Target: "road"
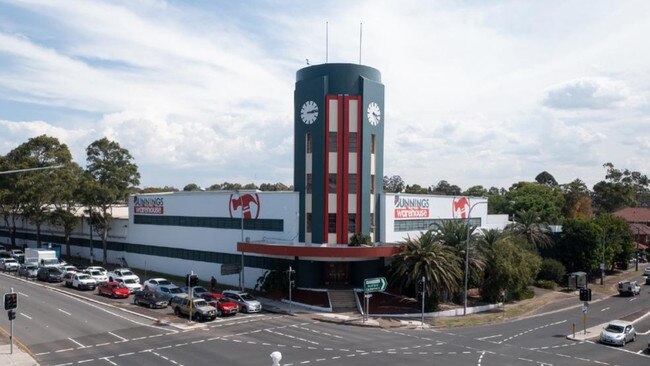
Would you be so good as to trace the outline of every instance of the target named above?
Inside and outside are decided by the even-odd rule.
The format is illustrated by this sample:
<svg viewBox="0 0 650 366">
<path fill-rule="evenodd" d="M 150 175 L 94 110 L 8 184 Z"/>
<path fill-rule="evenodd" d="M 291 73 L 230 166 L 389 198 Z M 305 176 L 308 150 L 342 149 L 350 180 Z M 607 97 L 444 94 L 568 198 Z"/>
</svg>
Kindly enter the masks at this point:
<svg viewBox="0 0 650 366">
<path fill-rule="evenodd" d="M 649 335 L 640 335 L 635 342 L 622 347 L 611 347 L 592 342 L 578 342 L 565 339 L 573 323 L 581 325 L 583 315 L 579 306 L 510 322 L 482 326 L 448 329 L 382 329 L 323 322 L 306 316 L 292 316 L 267 313 L 244 314 L 205 323 L 201 329 L 184 330 L 169 326 L 158 326 L 155 322 L 120 310 L 140 311 L 165 316 L 169 310 L 154 312 L 134 306 L 127 301 L 104 300 L 117 308 L 79 299 L 52 289 L 41 283 L 28 282 L 0 275 L 0 288 L 6 292 L 12 286 L 19 294 L 18 316 L 14 325 L 14 336 L 30 348 L 42 365 L 155 365 L 186 366 L 220 364 L 233 365 L 271 365 L 270 352 L 279 351 L 284 355 L 281 364 L 286 366 L 309 365 L 476 365 L 481 366 L 504 365 L 650 365 L 650 356 L 641 351 L 647 346 Z M 616 296 L 592 302 L 588 313 L 590 326 L 618 318 L 637 318 L 650 310 L 650 286 L 643 286 L 641 296 L 629 298 Z M 650 331 L 650 315 L 636 324 L 638 332 Z M 82 295 L 95 300 L 100 299 L 93 293 L 68 290 L 75 295 Z M 0 326 L 8 330 L 8 320 L 3 315 Z"/>
</svg>

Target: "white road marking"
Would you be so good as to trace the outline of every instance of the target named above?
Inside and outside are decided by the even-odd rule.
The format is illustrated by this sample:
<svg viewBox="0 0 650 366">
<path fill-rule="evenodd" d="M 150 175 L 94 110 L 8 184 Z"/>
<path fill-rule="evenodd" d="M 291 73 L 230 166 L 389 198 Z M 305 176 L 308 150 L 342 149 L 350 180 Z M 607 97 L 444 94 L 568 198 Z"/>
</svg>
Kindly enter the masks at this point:
<svg viewBox="0 0 650 366">
<path fill-rule="evenodd" d="M 531 359 L 521 358 L 517 358 L 520 360 L 530 362 L 535 362 Z"/>
<path fill-rule="evenodd" d="M 495 335 L 489 336 L 478 338 L 476 339 L 480 340 L 484 340 L 497 337 L 501 337 L 502 335 L 503 334 L 499 334 Z"/>
<path fill-rule="evenodd" d="M 508 341 L 512 339 L 526 334 L 532 332 L 536 330 L 542 329 L 547 327 L 556 325 L 561 324 L 567 322 L 566 318 L 565 320 L 560 321 L 548 324 L 530 329 L 527 330 L 514 335 L 503 340 L 499 342 L 496 343 L 501 344 Z"/>
<path fill-rule="evenodd" d="M 31 320 L 33 319 L 29 316 L 23 313 L 20 313 L 20 315 L 21 315 Z"/>
<path fill-rule="evenodd" d="M 19 294 L 24 297 L 30 297 L 26 294 L 21 292 L 16 292 Z"/>
<path fill-rule="evenodd" d="M 76 344 L 82 348 L 85 348 L 85 346 L 79 342 L 78 342 L 73 339 L 69 337 L 68 339 L 72 342 Z"/>
<path fill-rule="evenodd" d="M 638 299 L 635 297 L 633 298 L 632 298 L 628 301 L 631 301 L 629 302 L 634 301 Z"/>
<path fill-rule="evenodd" d="M 113 356 L 109 356 L 109 357 L 100 358 L 106 361 L 115 366 L 117 366 L 117 364 L 111 361 L 110 358 L 114 357 Z"/>
<path fill-rule="evenodd" d="M 607 308 L 604 308 L 600 311 L 602 312 L 610 309 L 610 307 L 605 307 Z"/>
<path fill-rule="evenodd" d="M 72 315 L 68 312 L 61 309 L 58 309 L 59 311 L 69 316 L 70 316 Z"/>
<path fill-rule="evenodd" d="M 128 341 L 128 339 L 120 336 L 111 332 L 108 332 L 108 334 L 112 335 L 117 338 L 125 342 L 126 341 Z"/>
<path fill-rule="evenodd" d="M 485 354 L 485 351 L 483 351 L 479 357 L 477 365 L 480 366 L 481 366 L 481 363 L 483 358 Z"/>
<path fill-rule="evenodd" d="M 74 348 L 66 348 L 68 349 L 63 349 L 55 351 L 55 353 L 65 352 L 68 351 L 74 350 Z"/>
<path fill-rule="evenodd" d="M 133 355 L 136 352 L 128 352 L 130 353 L 119 354 L 118 357 L 121 357 Z"/>
<path fill-rule="evenodd" d="M 85 360 L 77 361 L 78 364 L 80 364 L 94 361 L 94 359 L 87 359 Z"/>
</svg>

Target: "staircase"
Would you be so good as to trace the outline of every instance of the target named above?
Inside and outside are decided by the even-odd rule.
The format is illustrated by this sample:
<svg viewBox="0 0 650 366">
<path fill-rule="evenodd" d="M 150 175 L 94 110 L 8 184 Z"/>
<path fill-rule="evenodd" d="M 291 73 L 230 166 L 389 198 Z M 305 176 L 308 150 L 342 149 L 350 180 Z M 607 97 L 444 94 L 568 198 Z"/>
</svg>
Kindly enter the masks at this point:
<svg viewBox="0 0 650 366">
<path fill-rule="evenodd" d="M 328 293 L 333 312 L 358 312 L 357 304 L 355 298 L 356 295 L 354 291 L 350 289 L 346 290 L 329 290 Z"/>
</svg>

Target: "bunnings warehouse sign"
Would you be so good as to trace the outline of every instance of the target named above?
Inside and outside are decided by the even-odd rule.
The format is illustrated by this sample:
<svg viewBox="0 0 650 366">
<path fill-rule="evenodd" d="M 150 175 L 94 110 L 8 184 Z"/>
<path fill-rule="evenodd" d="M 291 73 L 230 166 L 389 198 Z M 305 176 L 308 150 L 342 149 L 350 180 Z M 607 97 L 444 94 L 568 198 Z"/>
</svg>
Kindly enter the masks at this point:
<svg viewBox="0 0 650 366">
<path fill-rule="evenodd" d="M 425 198 L 407 197 L 396 195 L 394 199 L 394 217 L 402 219 L 405 218 L 429 218 L 429 199 Z"/>
</svg>

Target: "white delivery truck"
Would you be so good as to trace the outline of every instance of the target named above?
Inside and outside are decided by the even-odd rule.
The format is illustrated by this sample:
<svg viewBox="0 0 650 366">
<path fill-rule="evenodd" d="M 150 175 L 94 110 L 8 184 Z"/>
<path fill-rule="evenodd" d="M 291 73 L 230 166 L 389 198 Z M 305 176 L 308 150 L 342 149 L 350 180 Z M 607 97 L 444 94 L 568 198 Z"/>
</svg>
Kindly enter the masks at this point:
<svg viewBox="0 0 650 366">
<path fill-rule="evenodd" d="M 25 248 L 25 263 L 36 264 L 34 265 L 47 267 L 52 266 L 57 266 L 60 264 L 56 254 L 55 250 L 46 249 L 42 248 Z"/>
</svg>

